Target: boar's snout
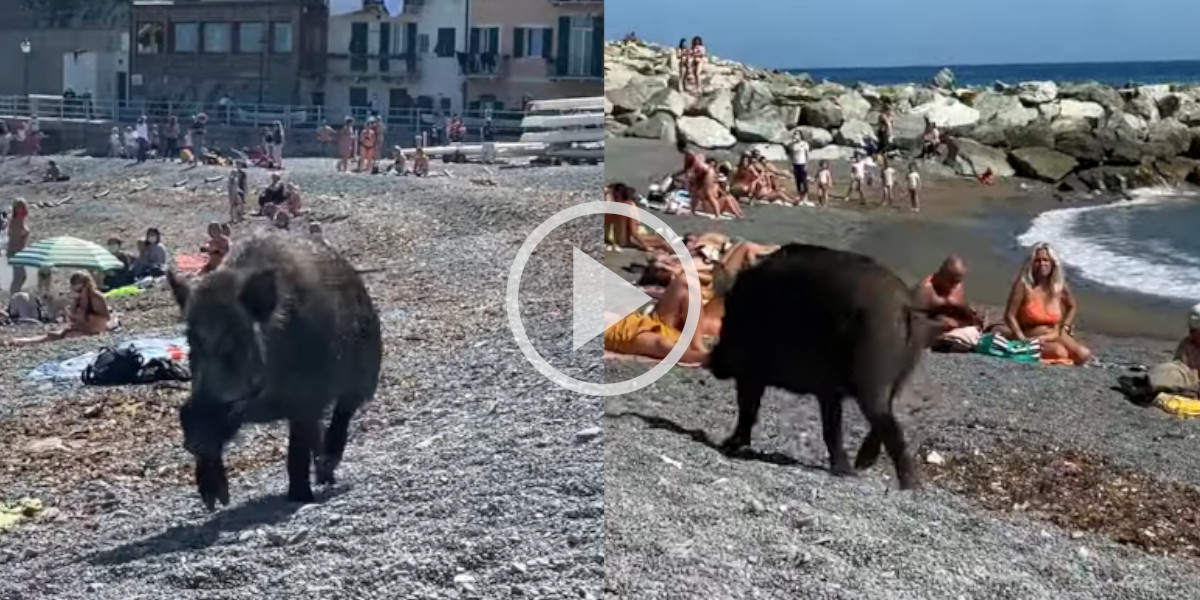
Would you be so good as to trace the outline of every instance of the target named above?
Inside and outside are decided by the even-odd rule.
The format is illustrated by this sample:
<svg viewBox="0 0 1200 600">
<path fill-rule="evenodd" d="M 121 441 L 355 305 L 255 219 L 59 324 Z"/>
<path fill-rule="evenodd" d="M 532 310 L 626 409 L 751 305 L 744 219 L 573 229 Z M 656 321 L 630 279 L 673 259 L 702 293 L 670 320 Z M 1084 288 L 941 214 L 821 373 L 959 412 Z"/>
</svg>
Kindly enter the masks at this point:
<svg viewBox="0 0 1200 600">
<path fill-rule="evenodd" d="M 236 434 L 241 425 L 239 414 L 234 406 L 223 403 L 198 403 L 194 399 L 190 399 L 180 407 L 179 416 L 183 434 L 183 447 L 195 457 L 210 459 L 221 456 L 224 447 Z"/>
</svg>

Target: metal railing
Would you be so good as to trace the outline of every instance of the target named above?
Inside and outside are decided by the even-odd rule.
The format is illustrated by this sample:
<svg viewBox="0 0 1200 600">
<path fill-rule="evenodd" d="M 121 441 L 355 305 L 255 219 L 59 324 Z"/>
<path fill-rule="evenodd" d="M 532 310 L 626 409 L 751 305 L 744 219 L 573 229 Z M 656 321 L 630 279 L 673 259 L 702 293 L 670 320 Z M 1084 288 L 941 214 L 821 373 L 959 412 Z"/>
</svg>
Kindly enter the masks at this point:
<svg viewBox="0 0 1200 600">
<path fill-rule="evenodd" d="M 325 123 L 338 128 L 348 115 L 361 124 L 370 116 L 377 116 L 390 126 L 407 127 L 418 131 L 444 129 L 449 112 L 433 108 L 399 107 L 381 108 L 376 112 L 366 106 L 348 107 L 329 107 L 314 105 L 252 104 L 221 104 L 217 102 L 188 102 L 67 98 L 56 96 L 32 95 L 28 96 L 0 96 L 0 116 L 20 118 L 37 117 L 41 120 L 84 121 L 111 122 L 115 124 L 133 124 L 141 116 L 146 116 L 152 123 L 161 124 L 170 116 L 175 116 L 183 126 L 189 125 L 196 114 L 207 114 L 209 124 L 251 127 L 263 127 L 278 121 L 290 129 L 314 129 Z M 502 110 L 469 110 L 458 113 L 469 128 L 481 126 L 489 115 L 497 133 L 519 133 L 524 111 Z"/>
</svg>

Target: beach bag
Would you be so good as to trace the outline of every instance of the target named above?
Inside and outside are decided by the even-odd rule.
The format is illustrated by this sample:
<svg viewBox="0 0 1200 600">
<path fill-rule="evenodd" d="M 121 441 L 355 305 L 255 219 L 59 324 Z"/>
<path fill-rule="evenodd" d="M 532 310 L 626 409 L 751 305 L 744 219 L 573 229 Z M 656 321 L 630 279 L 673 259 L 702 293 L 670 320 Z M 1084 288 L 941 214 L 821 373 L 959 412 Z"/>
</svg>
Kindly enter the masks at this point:
<svg viewBox="0 0 1200 600">
<path fill-rule="evenodd" d="M 1035 363 L 1040 361 L 1041 347 L 1039 340 L 1009 340 L 998 334 L 993 332 L 984 334 L 975 348 L 975 352 L 982 354 L 1024 363 Z"/>
<path fill-rule="evenodd" d="M 119 348 L 109 347 L 102 348 L 92 363 L 85 368 L 81 375 L 81 380 L 85 385 L 102 386 L 124 385 L 138 383 L 140 374 L 144 361 L 140 353 L 135 348 L 127 346 Z"/>
<path fill-rule="evenodd" d="M 154 358 L 145 362 L 138 374 L 137 383 L 152 383 L 164 381 L 173 381 L 186 382 L 191 380 L 190 372 L 187 367 L 169 358 Z"/>
</svg>

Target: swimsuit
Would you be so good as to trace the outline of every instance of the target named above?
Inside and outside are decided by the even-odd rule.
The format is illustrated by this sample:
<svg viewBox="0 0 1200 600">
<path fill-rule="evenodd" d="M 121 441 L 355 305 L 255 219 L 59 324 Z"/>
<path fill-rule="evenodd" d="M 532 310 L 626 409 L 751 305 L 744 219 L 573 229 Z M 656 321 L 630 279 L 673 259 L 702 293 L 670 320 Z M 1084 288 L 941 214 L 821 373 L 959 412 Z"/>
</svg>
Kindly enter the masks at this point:
<svg viewBox="0 0 1200 600">
<path fill-rule="evenodd" d="M 659 316 L 652 314 L 647 315 L 634 312 L 628 315 L 605 330 L 604 335 L 604 346 L 606 350 L 618 353 L 630 354 L 630 347 L 635 339 L 642 333 L 650 332 L 659 335 L 664 341 L 673 346 L 681 338 L 681 332 L 667 324 Z"/>
</svg>

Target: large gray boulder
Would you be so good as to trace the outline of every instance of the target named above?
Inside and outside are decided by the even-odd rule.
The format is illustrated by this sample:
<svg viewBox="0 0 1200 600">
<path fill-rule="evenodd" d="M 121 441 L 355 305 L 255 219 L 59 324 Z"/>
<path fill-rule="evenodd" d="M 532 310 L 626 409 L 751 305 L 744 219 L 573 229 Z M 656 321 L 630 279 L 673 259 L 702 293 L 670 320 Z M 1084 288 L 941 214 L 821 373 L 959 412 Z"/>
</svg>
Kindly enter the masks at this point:
<svg viewBox="0 0 1200 600">
<path fill-rule="evenodd" d="M 624 130 L 625 136 L 662 140 L 673 143 L 676 141 L 676 121 L 674 116 L 662 110 Z"/>
<path fill-rule="evenodd" d="M 1165 119 L 1151 124 L 1148 129 L 1145 146 L 1145 154 L 1152 157 L 1170 159 L 1184 154 L 1189 150 L 1192 140 L 1192 134 L 1186 125 L 1174 119 Z"/>
<path fill-rule="evenodd" d="M 928 118 L 939 127 L 946 129 L 953 129 L 972 126 L 980 121 L 980 112 L 976 109 L 962 103 L 953 98 L 939 97 L 934 101 L 914 107 L 909 113 Z"/>
<path fill-rule="evenodd" d="M 769 85 L 761 81 L 743 81 L 733 89 L 733 105 L 735 117 L 739 119 L 754 115 L 772 105 L 774 101 L 774 96 Z"/>
<path fill-rule="evenodd" d="M 604 96 L 613 104 L 613 114 L 618 114 L 638 111 L 658 92 L 668 86 L 664 79 L 653 77 L 635 76 L 623 87 L 607 92 Z"/>
<path fill-rule="evenodd" d="M 1084 102 L 1092 102 L 1100 105 L 1109 113 L 1116 112 L 1123 109 L 1124 101 L 1118 92 L 1109 86 L 1091 82 L 1092 83 L 1069 84 L 1062 87 L 1059 91 L 1059 97 L 1072 99 Z"/>
<path fill-rule="evenodd" d="M 691 96 L 670 88 L 663 88 L 650 97 L 642 108 L 642 112 L 647 115 L 653 115 L 659 112 L 665 112 L 676 118 L 684 115 L 685 111 L 694 100 Z"/>
<path fill-rule="evenodd" d="M 872 142 L 877 141 L 876 133 L 872 127 L 864 121 L 855 119 L 851 119 L 843 123 L 834 137 L 835 142 L 840 145 L 846 146 L 861 147 L 865 146 L 867 142 Z"/>
<path fill-rule="evenodd" d="M 976 177 L 981 175 L 989 169 L 998 177 L 1010 177 L 1015 175 L 1015 171 L 1009 163 L 1007 154 L 1002 150 L 985 145 L 971 139 L 955 137 L 952 142 L 957 146 L 957 163 L 955 167 L 958 174 L 966 176 Z"/>
<path fill-rule="evenodd" d="M 1011 162 L 1017 173 L 1023 176 L 1053 183 L 1057 182 L 1067 176 L 1078 166 L 1078 162 L 1072 157 L 1048 148 L 1031 147 L 1014 150 L 1010 153 Z"/>
<path fill-rule="evenodd" d="M 848 121 L 854 120 L 864 121 L 871 109 L 871 103 L 856 91 L 851 90 L 837 97 L 835 101 L 841 108 L 844 119 Z"/>
<path fill-rule="evenodd" d="M 893 144 L 901 148 L 912 150 L 920 149 L 925 129 L 925 119 L 924 115 L 907 112 L 895 115 L 893 119 Z"/>
<path fill-rule="evenodd" d="M 1200 102 L 1189 98 L 1182 102 L 1172 116 L 1179 121 L 1184 123 L 1189 126 L 1200 126 Z"/>
<path fill-rule="evenodd" d="M 1038 110 L 1024 106 L 1016 96 L 985 91 L 978 94 L 972 101 L 971 106 L 980 112 L 979 122 L 999 121 L 999 125 L 1006 127 L 1024 125 L 1038 117 Z"/>
<path fill-rule="evenodd" d="M 1150 123 L 1160 120 L 1160 115 L 1156 101 L 1152 96 L 1139 93 L 1129 100 L 1126 104 L 1126 112 L 1140 117 Z"/>
<path fill-rule="evenodd" d="M 678 139 L 702 148 L 710 149 L 731 147 L 738 142 L 733 134 L 723 125 L 712 118 L 701 116 L 683 116 L 676 121 Z"/>
<path fill-rule="evenodd" d="M 809 143 L 811 150 L 833 144 L 834 140 L 834 135 L 827 130 L 820 128 L 808 126 L 800 126 L 796 128 L 800 133 L 802 138 Z"/>
<path fill-rule="evenodd" d="M 734 125 L 735 117 L 733 106 L 733 93 L 727 89 L 719 89 L 700 98 L 687 112 L 687 116 L 707 116 L 729 128 Z"/>
<path fill-rule="evenodd" d="M 1096 135 L 1104 147 L 1109 163 L 1135 165 L 1140 163 L 1145 153 L 1144 144 L 1146 137 L 1145 122 L 1140 117 L 1123 113 L 1113 113 L 1096 130 Z"/>
<path fill-rule="evenodd" d="M 1157 104 L 1158 111 L 1161 118 L 1170 118 L 1175 116 L 1183 105 L 1191 101 L 1190 96 L 1182 93 L 1170 93 L 1158 99 Z"/>
<path fill-rule="evenodd" d="M 1068 119 L 1090 119 L 1096 122 L 1105 117 L 1105 108 L 1100 104 L 1096 102 L 1076 100 L 1077 99 L 1066 98 L 1059 103 L 1060 108 L 1058 117 Z"/>
<path fill-rule="evenodd" d="M 831 130 L 840 127 L 845 120 L 841 107 L 832 101 L 828 100 L 823 100 L 818 102 L 804 105 L 800 119 L 801 124 Z"/>
<path fill-rule="evenodd" d="M 943 68 L 933 77 L 933 86 L 943 89 L 952 89 L 955 87 L 956 79 L 952 70 L 948 68 Z"/>
<path fill-rule="evenodd" d="M 779 110 L 773 106 L 769 106 L 758 112 L 735 119 L 734 133 L 740 141 L 749 142 L 782 143 L 787 137 L 787 127 Z"/>
<path fill-rule="evenodd" d="M 1049 123 L 1040 119 L 1022 126 L 1013 127 L 1006 130 L 1005 143 L 1010 149 L 1014 149 L 1034 147 L 1054 148 L 1054 137 Z"/>
<path fill-rule="evenodd" d="M 1020 101 L 1028 105 L 1037 105 L 1053 101 L 1058 97 L 1058 87 L 1056 83 L 1052 81 L 1029 81 L 1018 84 L 1018 97 Z"/>
<path fill-rule="evenodd" d="M 1103 162 L 1105 158 L 1105 150 L 1103 145 L 1093 132 L 1085 130 L 1065 131 L 1055 136 L 1055 149 L 1076 159 L 1084 166 L 1094 166 Z"/>
</svg>

